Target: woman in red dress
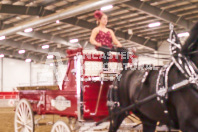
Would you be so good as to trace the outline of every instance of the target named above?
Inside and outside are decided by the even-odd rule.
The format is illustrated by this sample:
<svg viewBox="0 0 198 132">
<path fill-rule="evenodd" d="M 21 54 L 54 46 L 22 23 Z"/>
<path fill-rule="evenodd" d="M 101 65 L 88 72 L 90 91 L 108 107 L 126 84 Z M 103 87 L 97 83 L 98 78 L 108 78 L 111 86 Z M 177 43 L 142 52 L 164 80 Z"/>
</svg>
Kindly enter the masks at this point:
<svg viewBox="0 0 198 132">
<path fill-rule="evenodd" d="M 92 32 L 90 38 L 90 43 L 94 45 L 95 45 L 96 49 L 104 52 L 103 65 L 103 70 L 108 70 L 109 52 L 110 51 L 118 52 L 122 54 L 123 64 L 123 68 L 124 70 L 128 62 L 129 56 L 127 49 L 123 48 L 121 44 L 117 39 L 113 31 L 110 29 L 106 27 L 108 22 L 108 18 L 107 15 L 100 11 L 95 11 L 94 13 L 94 17 L 96 18 L 98 26 L 92 30 Z"/>
</svg>

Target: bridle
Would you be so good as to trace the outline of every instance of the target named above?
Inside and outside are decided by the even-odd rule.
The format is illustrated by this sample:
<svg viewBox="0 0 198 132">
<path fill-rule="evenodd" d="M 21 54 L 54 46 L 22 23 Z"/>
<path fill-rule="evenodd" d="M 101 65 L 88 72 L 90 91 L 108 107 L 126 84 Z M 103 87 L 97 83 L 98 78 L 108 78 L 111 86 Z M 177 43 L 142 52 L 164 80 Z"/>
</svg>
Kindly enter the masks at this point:
<svg viewBox="0 0 198 132">
<path fill-rule="evenodd" d="M 178 39 L 178 37 L 176 32 L 174 31 L 173 26 L 174 25 L 170 24 L 170 35 L 168 41 L 170 43 L 169 48 L 172 61 L 167 65 L 166 65 L 160 69 L 156 85 L 156 91 L 158 94 L 160 99 L 159 99 L 160 101 L 165 100 L 166 100 L 168 87 L 168 75 L 170 70 L 173 65 L 175 65 L 180 72 L 185 76 L 185 78 L 181 83 L 177 84 L 174 84 L 180 86 L 177 88 L 179 88 L 187 84 L 193 83 L 196 84 L 196 88 L 198 89 L 198 68 L 190 58 L 190 55 L 198 53 L 198 50 L 190 52 L 184 53 L 183 54 L 182 47 L 179 37 Z M 193 48 L 198 41 L 198 38 L 186 48 L 189 48 L 187 49 L 188 51 Z M 164 81 L 161 81 L 162 80 Z"/>
</svg>

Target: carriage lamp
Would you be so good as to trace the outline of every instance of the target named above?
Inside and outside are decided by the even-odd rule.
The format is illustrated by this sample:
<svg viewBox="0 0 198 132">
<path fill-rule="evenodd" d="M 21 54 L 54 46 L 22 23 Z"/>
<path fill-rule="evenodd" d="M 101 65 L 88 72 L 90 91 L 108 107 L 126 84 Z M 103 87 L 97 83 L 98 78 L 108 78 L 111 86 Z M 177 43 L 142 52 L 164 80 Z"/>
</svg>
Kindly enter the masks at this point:
<svg viewBox="0 0 198 132">
<path fill-rule="evenodd" d="M 0 54 L 0 58 L 3 58 L 4 56 L 4 54 Z"/>
<path fill-rule="evenodd" d="M 44 45 L 43 44 L 42 49 L 48 49 L 49 47 L 49 45 Z"/>
<path fill-rule="evenodd" d="M 103 11 L 108 10 L 114 7 L 112 6 L 114 5 L 109 5 L 107 6 L 101 7 L 101 9 L 99 10 Z"/>
<path fill-rule="evenodd" d="M 182 32 L 184 33 L 180 33 L 179 32 L 178 37 L 188 37 L 189 36 L 189 32 Z"/>
<path fill-rule="evenodd" d="M 32 32 L 34 30 L 31 28 L 27 28 L 29 29 L 25 29 L 24 32 L 28 33 L 26 32 Z"/>
<path fill-rule="evenodd" d="M 31 62 L 33 60 L 29 59 L 26 59 L 25 62 Z"/>
<path fill-rule="evenodd" d="M 70 43 L 74 43 L 78 42 L 78 39 L 72 39 L 71 38 Z"/>
<path fill-rule="evenodd" d="M 48 54 L 47 59 L 53 59 L 55 57 L 53 55 L 49 55 Z"/>
<path fill-rule="evenodd" d="M 147 26 L 150 27 L 156 27 L 161 25 L 161 23 L 159 22 L 154 22 L 156 23 L 151 23 Z"/>
<path fill-rule="evenodd" d="M 5 38 L 5 36 L 1 36 L 0 39 L 0 40 L 4 40 Z"/>
<path fill-rule="evenodd" d="M 19 50 L 18 53 L 21 54 L 25 53 L 25 50 Z"/>
</svg>

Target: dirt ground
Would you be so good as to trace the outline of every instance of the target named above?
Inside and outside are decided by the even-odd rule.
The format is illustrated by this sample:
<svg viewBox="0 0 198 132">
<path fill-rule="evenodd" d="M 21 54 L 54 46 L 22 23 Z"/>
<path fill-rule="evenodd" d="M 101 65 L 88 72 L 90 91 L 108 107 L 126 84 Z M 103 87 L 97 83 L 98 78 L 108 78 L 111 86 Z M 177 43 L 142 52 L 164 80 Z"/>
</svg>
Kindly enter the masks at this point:
<svg viewBox="0 0 198 132">
<path fill-rule="evenodd" d="M 0 132 L 14 132 L 14 108 L 4 108 L 0 107 Z M 53 120 L 55 121 L 60 120 L 67 121 L 66 118 L 58 116 L 54 115 L 56 116 L 50 115 L 46 115 L 44 119 L 40 121 L 40 125 L 38 126 L 37 124 L 35 127 L 35 132 L 50 132 L 50 131 L 52 127 L 53 126 L 49 124 L 49 123 L 53 121 Z M 41 116 L 37 116 L 35 117 L 36 119 L 41 118 Z M 47 122 L 48 124 L 47 126 L 46 124 Z"/>
<path fill-rule="evenodd" d="M 0 107 L 0 132 L 14 132 L 14 108 L 8 107 L 10 108 L 4 108 Z M 57 122 L 55 121 L 61 120 L 67 122 L 68 122 L 67 118 L 65 117 L 61 117 L 57 115 L 46 115 L 44 116 L 45 118 L 39 121 L 39 124 L 41 125 L 35 125 L 35 132 L 50 132 L 50 131 L 52 127 L 53 126 L 49 124 L 52 124 L 52 122 Z M 42 116 L 37 115 L 36 114 L 35 119 L 38 119 L 42 117 Z M 128 131 L 130 130 L 125 131 L 128 132 L 130 132 Z M 132 132 L 135 132 L 133 131 L 129 131 Z M 47 123 L 48 125 L 45 124 Z M 122 132 L 124 132 L 123 130 Z"/>
<path fill-rule="evenodd" d="M 14 113 L 13 108 L 0 108 L 0 132 L 14 132 L 14 126 L 13 128 L 14 122 L 13 124 L 14 120 Z"/>
<path fill-rule="evenodd" d="M 4 108 L 0 107 L 0 132 L 14 132 L 14 108 L 10 107 L 8 108 Z M 50 132 L 52 127 L 52 123 L 57 121 L 60 120 L 67 122 L 68 122 L 67 118 L 65 117 L 61 117 L 57 115 L 48 115 L 44 116 L 45 118 L 39 121 L 39 125 L 35 125 L 35 132 Z M 42 116 L 37 115 L 36 114 L 35 119 L 38 119 L 42 117 Z M 138 132 L 136 131 L 131 131 L 129 132 Z M 122 132 L 126 132 L 124 131 L 122 130 Z M 130 131 L 128 130 L 126 131 L 128 132 Z M 46 124 L 47 122 L 47 126 Z"/>
</svg>

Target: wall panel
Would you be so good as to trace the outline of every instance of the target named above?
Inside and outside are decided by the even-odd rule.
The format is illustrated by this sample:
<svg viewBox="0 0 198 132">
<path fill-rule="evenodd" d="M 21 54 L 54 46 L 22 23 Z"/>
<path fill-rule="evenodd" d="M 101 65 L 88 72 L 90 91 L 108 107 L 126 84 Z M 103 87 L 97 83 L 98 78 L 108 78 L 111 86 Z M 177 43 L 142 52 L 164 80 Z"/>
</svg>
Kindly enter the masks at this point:
<svg viewBox="0 0 198 132">
<path fill-rule="evenodd" d="M 29 86 L 30 84 L 30 63 L 27 63 L 23 61 L 14 59 L 4 58 L 3 61 L 3 91 L 12 91 L 14 89 L 18 86 Z"/>
</svg>

